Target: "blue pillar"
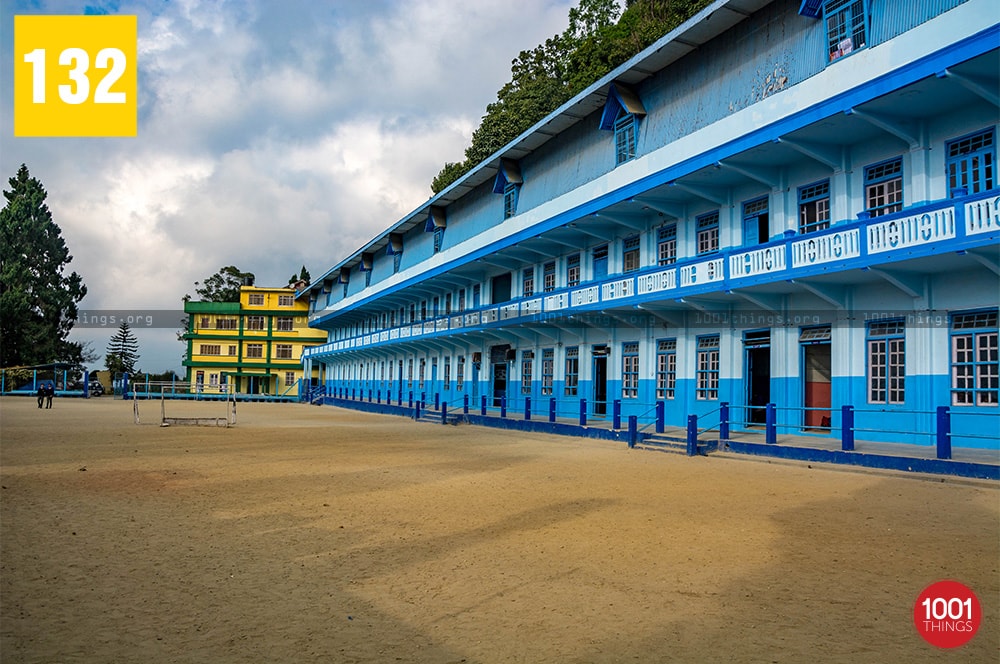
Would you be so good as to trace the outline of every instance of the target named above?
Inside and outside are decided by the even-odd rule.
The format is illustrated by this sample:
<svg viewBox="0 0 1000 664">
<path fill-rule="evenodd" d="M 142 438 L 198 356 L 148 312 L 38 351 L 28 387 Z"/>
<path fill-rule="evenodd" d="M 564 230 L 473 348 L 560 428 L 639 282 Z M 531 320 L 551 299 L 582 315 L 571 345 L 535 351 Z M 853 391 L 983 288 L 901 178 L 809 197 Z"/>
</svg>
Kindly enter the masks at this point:
<svg viewBox="0 0 1000 664">
<path fill-rule="evenodd" d="M 952 454 L 950 416 L 950 408 L 947 406 L 939 406 L 936 410 L 936 432 L 937 454 L 937 459 L 952 459 Z"/>
<path fill-rule="evenodd" d="M 628 447 L 633 449 L 637 441 L 637 435 L 638 431 L 637 422 L 637 416 L 631 414 L 628 418 Z"/>
<path fill-rule="evenodd" d="M 586 399 L 580 399 L 579 420 L 579 424 L 581 427 L 586 426 L 587 422 L 587 404 Z"/>
<path fill-rule="evenodd" d="M 531 419 L 531 399 L 530 395 L 525 397 L 525 402 L 524 419 L 527 421 Z"/>
<path fill-rule="evenodd" d="M 408 394 L 408 407 L 412 407 L 413 405 L 413 393 L 411 390 Z"/>
<path fill-rule="evenodd" d="M 447 424 L 447 404 L 442 404 L 441 407 L 441 420 L 442 424 Z"/>
<path fill-rule="evenodd" d="M 83 394 L 84 398 L 89 398 L 90 396 L 89 392 L 90 372 L 85 370 L 83 377 Z"/>
<path fill-rule="evenodd" d="M 556 420 L 556 407 L 557 403 L 556 398 L 552 397 L 549 401 L 549 422 L 553 424 Z"/>
<path fill-rule="evenodd" d="M 688 456 L 695 456 L 697 453 L 697 415 L 689 414 L 687 420 L 686 447 L 686 452 Z"/>
<path fill-rule="evenodd" d="M 655 433 L 664 433 L 665 429 L 665 401 L 656 401 L 655 422 Z"/>
<path fill-rule="evenodd" d="M 621 400 L 617 399 L 613 401 L 613 412 L 612 429 L 617 430 L 621 428 Z"/>
<path fill-rule="evenodd" d="M 369 389 L 368 392 L 368 401 L 370 404 L 373 400 L 373 396 L 372 389 Z"/>
<path fill-rule="evenodd" d="M 502 395 L 500 403 L 500 417 L 505 419 L 506 415 L 507 407 L 506 396 Z"/>
<path fill-rule="evenodd" d="M 720 405 L 720 440 L 729 440 L 730 433 L 729 428 L 729 419 L 730 415 L 729 410 L 729 402 L 722 402 Z"/>
<path fill-rule="evenodd" d="M 435 392 L 434 403 L 435 401 L 435 410 L 437 410 L 441 408 L 440 396 L 440 392 Z"/>
<path fill-rule="evenodd" d="M 841 424 L 842 451 L 853 451 L 855 448 L 854 425 L 854 409 L 852 405 L 842 405 Z"/>
<path fill-rule="evenodd" d="M 122 375 L 122 399 L 129 399 L 129 376 L 127 372 Z"/>
<path fill-rule="evenodd" d="M 775 404 L 771 403 L 766 404 L 765 419 L 765 440 L 766 444 L 776 444 L 776 417 Z"/>
<path fill-rule="evenodd" d="M 482 416 L 486 416 L 487 412 L 487 398 L 484 394 L 481 397 L 481 408 L 480 408 Z"/>
<path fill-rule="evenodd" d="M 468 414 L 469 412 L 470 399 L 468 394 L 463 395 L 463 414 Z"/>
</svg>

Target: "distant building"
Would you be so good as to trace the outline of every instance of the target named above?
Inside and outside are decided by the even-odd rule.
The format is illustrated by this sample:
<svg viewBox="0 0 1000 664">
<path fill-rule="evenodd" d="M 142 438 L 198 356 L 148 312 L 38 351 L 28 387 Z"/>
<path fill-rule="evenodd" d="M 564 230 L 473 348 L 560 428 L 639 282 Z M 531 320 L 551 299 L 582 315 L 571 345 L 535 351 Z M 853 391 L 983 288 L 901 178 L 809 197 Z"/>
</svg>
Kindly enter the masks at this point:
<svg viewBox="0 0 1000 664">
<path fill-rule="evenodd" d="M 294 288 L 286 287 L 270 288 L 251 286 L 241 286 L 239 302 L 186 302 L 184 310 L 188 317 L 188 332 L 184 336 L 188 343 L 187 358 L 184 362 L 192 391 L 219 392 L 222 385 L 233 384 L 237 393 L 297 397 L 304 374 L 300 358 L 303 351 L 325 339 L 326 334 L 307 326 L 307 300 L 296 300 Z M 316 371 L 310 371 L 308 378 L 317 378 Z"/>
<path fill-rule="evenodd" d="M 728 402 L 734 430 L 759 428 L 771 412 L 781 432 L 833 436 L 845 407 L 854 407 L 859 438 L 929 444 L 937 407 L 949 407 L 954 444 L 997 449 L 1000 202 L 997 169 L 999 3 L 994 0 L 719 0 L 586 90 L 332 268 L 308 287 L 311 325 L 327 334 L 326 343 L 305 353 L 305 365 L 319 368 L 329 391 L 407 399 L 410 393 L 454 405 L 464 397 L 520 411 L 529 397 L 543 413 L 554 398 L 561 417 L 585 408 L 591 417 L 607 417 L 614 402 L 646 426 L 662 401 L 668 425 L 683 426 L 689 413 L 709 423 Z"/>
</svg>

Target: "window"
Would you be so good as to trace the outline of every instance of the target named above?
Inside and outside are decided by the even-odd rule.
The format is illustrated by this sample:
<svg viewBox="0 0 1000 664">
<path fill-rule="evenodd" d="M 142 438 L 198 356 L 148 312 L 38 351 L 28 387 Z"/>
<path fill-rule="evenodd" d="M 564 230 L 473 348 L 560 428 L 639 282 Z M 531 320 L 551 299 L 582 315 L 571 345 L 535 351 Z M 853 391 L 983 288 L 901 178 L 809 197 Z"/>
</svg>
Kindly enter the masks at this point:
<svg viewBox="0 0 1000 664">
<path fill-rule="evenodd" d="M 209 383 L 210 387 L 217 387 L 219 383 L 218 381 L 219 377 L 219 374 L 213 373 L 209 375 Z"/>
<path fill-rule="evenodd" d="M 427 308 L 427 301 L 422 301 L 420 307 L 421 305 L 420 312 L 420 320 L 422 321 L 427 320 L 428 309 Z"/>
<path fill-rule="evenodd" d="M 250 293 L 248 296 L 248 306 L 264 306 L 264 294 L 260 293 Z"/>
<path fill-rule="evenodd" d="M 608 273 L 608 245 L 602 245 L 592 249 L 592 280 L 600 280 L 606 278 Z"/>
<path fill-rule="evenodd" d="M 800 223 L 799 221 L 799 233 L 804 234 L 823 230 L 830 227 L 830 203 L 829 180 L 825 180 L 798 189 Z"/>
<path fill-rule="evenodd" d="M 439 314 L 440 308 L 440 300 L 438 297 L 434 297 L 432 301 L 432 317 L 437 318 Z"/>
<path fill-rule="evenodd" d="M 414 361 L 412 358 L 408 360 L 407 382 L 407 386 L 410 390 L 413 388 L 414 366 Z"/>
<path fill-rule="evenodd" d="M 463 312 L 466 307 L 466 290 L 461 288 L 458 292 L 457 308 L 456 306 L 457 312 Z"/>
<path fill-rule="evenodd" d="M 275 344 L 275 355 L 276 359 L 292 359 L 292 344 Z"/>
<path fill-rule="evenodd" d="M 567 347 L 565 351 L 565 363 L 564 392 L 566 396 L 576 396 L 578 392 L 579 360 L 579 348 L 576 346 L 572 347 Z"/>
<path fill-rule="evenodd" d="M 579 253 L 567 256 L 566 269 L 566 283 L 567 287 L 573 287 L 579 285 L 580 281 L 580 254 Z"/>
<path fill-rule="evenodd" d="M 998 311 L 989 311 L 953 314 L 951 320 L 951 378 L 952 404 L 958 406 L 972 405 L 997 406 L 1000 387 L 1000 360 L 998 356 Z"/>
<path fill-rule="evenodd" d="M 265 320 L 263 316 L 249 316 L 246 318 L 247 324 L 247 330 L 261 331 L 265 329 L 264 324 Z"/>
<path fill-rule="evenodd" d="M 447 293 L 444 297 L 445 309 L 445 313 L 446 317 L 452 313 L 452 293 Z"/>
<path fill-rule="evenodd" d="M 555 290 L 556 281 L 555 277 L 556 265 L 555 261 L 551 261 L 543 264 L 543 292 L 550 292 Z"/>
<path fill-rule="evenodd" d="M 225 330 L 233 330 L 237 329 L 238 325 L 236 318 L 221 318 L 216 320 L 216 329 Z"/>
<path fill-rule="evenodd" d="M 285 371 L 284 383 L 285 387 L 290 387 L 295 385 L 296 381 L 295 372 L 293 371 Z"/>
<path fill-rule="evenodd" d="M 229 345 L 227 351 L 228 349 L 228 355 L 231 356 L 236 356 L 237 354 L 237 346 L 235 345 Z"/>
<path fill-rule="evenodd" d="M 697 251 L 698 255 L 715 252 L 719 250 L 719 212 L 717 211 L 697 217 L 696 221 L 697 229 Z"/>
<path fill-rule="evenodd" d="M 442 247 L 444 231 L 445 229 L 442 227 L 435 227 L 433 233 L 433 253 L 438 253 L 441 251 Z"/>
<path fill-rule="evenodd" d="M 416 321 L 416 304 L 411 304 L 409 308 L 409 317 L 408 322 L 412 323 Z"/>
<path fill-rule="evenodd" d="M 248 343 L 246 346 L 246 358 L 263 358 L 263 344 L 259 343 Z"/>
<path fill-rule="evenodd" d="M 282 317 L 277 319 L 276 324 L 277 331 L 281 331 L 286 332 L 293 331 L 294 322 L 293 318 L 289 317 Z"/>
<path fill-rule="evenodd" d="M 661 266 L 672 264 L 677 260 L 676 225 L 674 223 L 662 226 L 657 231 L 657 264 Z"/>
<path fill-rule="evenodd" d="M 717 400 L 719 384 L 719 353 L 720 339 L 719 335 L 697 337 L 696 391 L 696 399 L 701 400 Z"/>
<path fill-rule="evenodd" d="M 946 147 L 947 166 L 949 185 L 949 193 L 951 197 L 982 192 L 996 187 L 995 170 L 996 153 L 993 128 L 948 143 Z"/>
<path fill-rule="evenodd" d="M 294 306 L 294 296 L 290 295 L 278 295 L 278 307 L 290 307 Z"/>
<path fill-rule="evenodd" d="M 865 168 L 865 186 L 866 206 L 869 213 L 872 218 L 897 212 L 903 209 L 902 161 L 901 156 L 891 160 L 870 166 Z"/>
<path fill-rule="evenodd" d="M 676 386 L 676 339 L 671 339 L 657 341 L 656 399 L 674 399 Z"/>
<path fill-rule="evenodd" d="M 200 323 L 199 327 L 202 328 L 209 328 L 210 324 L 210 318 L 206 316 L 207 317 L 200 317 Z"/>
<path fill-rule="evenodd" d="M 541 395 L 553 395 L 554 362 L 554 349 L 543 349 L 542 362 L 542 372 Z"/>
<path fill-rule="evenodd" d="M 534 268 L 527 268 L 523 270 L 522 277 L 522 297 L 531 297 L 534 293 Z"/>
<path fill-rule="evenodd" d="M 750 246 L 767 242 L 770 238 L 769 221 L 768 199 L 767 196 L 743 203 L 743 246 Z"/>
<path fill-rule="evenodd" d="M 628 342 L 623 344 L 622 369 L 622 398 L 638 398 L 639 369 L 639 346 L 638 342 Z"/>
<path fill-rule="evenodd" d="M 866 23 L 865 0 L 828 0 L 824 5 L 824 16 L 826 27 L 829 57 L 831 62 L 866 45 Z"/>
<path fill-rule="evenodd" d="M 458 390 L 462 390 L 464 386 L 465 364 L 465 356 L 458 356 L 457 360 L 456 377 L 456 387 Z"/>
<path fill-rule="evenodd" d="M 421 358 L 419 364 L 418 385 L 418 389 L 424 389 L 425 384 L 426 364 L 426 359 Z"/>
<path fill-rule="evenodd" d="M 508 183 L 504 188 L 504 219 L 508 219 L 516 215 L 519 185 Z"/>
<path fill-rule="evenodd" d="M 870 322 L 867 327 L 868 381 L 868 402 L 876 404 L 904 404 L 905 362 L 905 323 L 901 320 Z"/>
<path fill-rule="evenodd" d="M 451 358 L 448 356 L 444 357 L 443 372 L 443 389 L 448 390 L 451 388 Z"/>
<path fill-rule="evenodd" d="M 637 119 L 635 115 L 623 111 L 615 123 L 614 127 L 616 151 L 616 166 L 628 161 L 634 159 L 636 155 L 636 133 Z"/>
<path fill-rule="evenodd" d="M 627 273 L 638 270 L 640 265 L 640 237 L 637 235 L 625 239 L 623 242 L 623 272 Z"/>
<path fill-rule="evenodd" d="M 200 347 L 200 355 L 221 355 L 221 345 L 210 345 L 202 344 Z"/>
<path fill-rule="evenodd" d="M 533 366 L 533 361 L 534 355 L 533 351 L 522 351 L 521 374 L 521 390 L 522 394 L 527 395 L 531 394 Z"/>
</svg>

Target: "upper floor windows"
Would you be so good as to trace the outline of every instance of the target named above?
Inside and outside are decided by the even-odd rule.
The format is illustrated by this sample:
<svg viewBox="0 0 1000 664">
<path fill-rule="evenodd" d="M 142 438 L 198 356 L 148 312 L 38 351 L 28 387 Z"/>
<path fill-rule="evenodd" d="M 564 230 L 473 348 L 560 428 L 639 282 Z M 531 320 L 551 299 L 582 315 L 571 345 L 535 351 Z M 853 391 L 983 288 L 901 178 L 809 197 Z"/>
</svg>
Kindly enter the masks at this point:
<svg viewBox="0 0 1000 664">
<path fill-rule="evenodd" d="M 672 264 L 677 260 L 676 224 L 672 224 L 661 226 L 657 231 L 657 264 L 661 266 Z"/>
<path fill-rule="evenodd" d="M 953 197 L 957 196 L 982 192 L 996 187 L 995 165 L 996 161 L 995 130 L 991 128 L 962 138 L 951 141 L 946 144 L 946 158 L 949 187 L 949 195 Z"/>
<path fill-rule="evenodd" d="M 719 211 L 714 212 L 699 216 L 696 220 L 697 230 L 696 240 L 697 242 L 697 251 L 698 255 L 715 252 L 719 250 Z"/>
<path fill-rule="evenodd" d="M 826 30 L 829 58 L 831 62 L 858 49 L 862 48 L 867 44 L 866 35 L 867 16 L 866 7 L 866 0 L 826 0 L 823 6 L 823 12 Z"/>
<path fill-rule="evenodd" d="M 865 188 L 866 208 L 872 218 L 902 210 L 903 202 L 902 158 L 898 157 L 891 160 L 870 166 L 865 168 Z"/>
<path fill-rule="evenodd" d="M 743 245 L 749 246 L 767 242 L 770 236 L 769 221 L 768 199 L 767 196 L 743 203 Z"/>
<path fill-rule="evenodd" d="M 534 268 L 525 268 L 522 273 L 522 297 L 531 297 L 534 293 Z"/>
<path fill-rule="evenodd" d="M 294 306 L 294 296 L 290 295 L 278 295 L 278 307 L 290 307 Z"/>
<path fill-rule="evenodd" d="M 573 287 L 579 285 L 581 279 L 580 272 L 580 254 L 576 253 L 567 257 L 566 266 L 566 287 Z"/>
<path fill-rule="evenodd" d="M 646 112 L 638 95 L 627 86 L 621 83 L 613 83 L 610 87 L 600 123 L 600 129 L 605 130 L 613 130 L 615 138 L 616 166 L 635 158 L 637 153 L 637 138 L 639 121 L 645 116 Z"/>
<path fill-rule="evenodd" d="M 640 237 L 637 235 L 625 239 L 623 242 L 623 272 L 627 273 L 638 270 L 640 266 Z"/>
<path fill-rule="evenodd" d="M 555 290 L 556 282 L 556 273 L 555 275 L 556 265 L 555 261 L 551 261 L 543 264 L 543 292 L 550 292 Z"/>
<path fill-rule="evenodd" d="M 520 188 L 523 183 L 520 167 L 517 162 L 502 158 L 494 184 L 493 193 L 503 194 L 504 208 L 504 219 L 508 219 L 516 215 Z"/>
<path fill-rule="evenodd" d="M 264 298 L 264 294 L 260 293 L 250 293 L 248 296 L 248 306 L 263 306 L 265 302 Z"/>
<path fill-rule="evenodd" d="M 804 234 L 827 229 L 830 225 L 830 191 L 829 180 L 824 180 L 798 189 L 799 212 L 799 233 Z"/>
</svg>

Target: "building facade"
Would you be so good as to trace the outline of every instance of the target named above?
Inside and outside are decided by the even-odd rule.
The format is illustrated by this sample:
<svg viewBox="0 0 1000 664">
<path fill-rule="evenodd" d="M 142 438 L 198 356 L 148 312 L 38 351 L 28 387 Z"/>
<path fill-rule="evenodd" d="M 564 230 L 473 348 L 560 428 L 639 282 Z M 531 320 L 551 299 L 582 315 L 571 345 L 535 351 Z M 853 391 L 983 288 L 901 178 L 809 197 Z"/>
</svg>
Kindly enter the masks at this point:
<svg viewBox="0 0 1000 664">
<path fill-rule="evenodd" d="M 707 418 L 729 403 L 733 429 L 759 427 L 771 411 L 781 432 L 833 436 L 845 405 L 854 407 L 857 438 L 930 444 L 938 407 L 949 407 L 954 444 L 998 449 L 998 305 L 1000 289 L 1000 196 L 996 174 L 1000 8 L 990 0 L 914 0 L 904 3 L 858 0 L 719 0 L 560 108 L 469 173 L 341 261 L 307 289 L 311 326 L 326 333 L 326 343 L 304 353 L 306 366 L 319 368 L 326 389 L 406 402 L 410 395 L 452 404 L 464 399 L 520 410 L 529 398 L 543 412 L 554 398 L 559 416 L 607 416 L 613 408 L 646 424 L 663 401 L 668 425 L 683 426 L 688 413 Z"/>
<path fill-rule="evenodd" d="M 225 385 L 232 385 L 236 393 L 284 397 L 299 397 L 303 377 L 318 378 L 316 370 L 304 373 L 300 357 L 304 350 L 324 341 L 327 334 L 308 326 L 308 304 L 306 300 L 297 300 L 294 288 L 272 288 L 244 286 L 240 290 L 240 302 L 187 302 L 184 309 L 188 319 L 188 331 L 184 336 L 188 344 L 187 357 L 184 361 L 191 390 L 208 394 L 222 392 Z"/>
</svg>

